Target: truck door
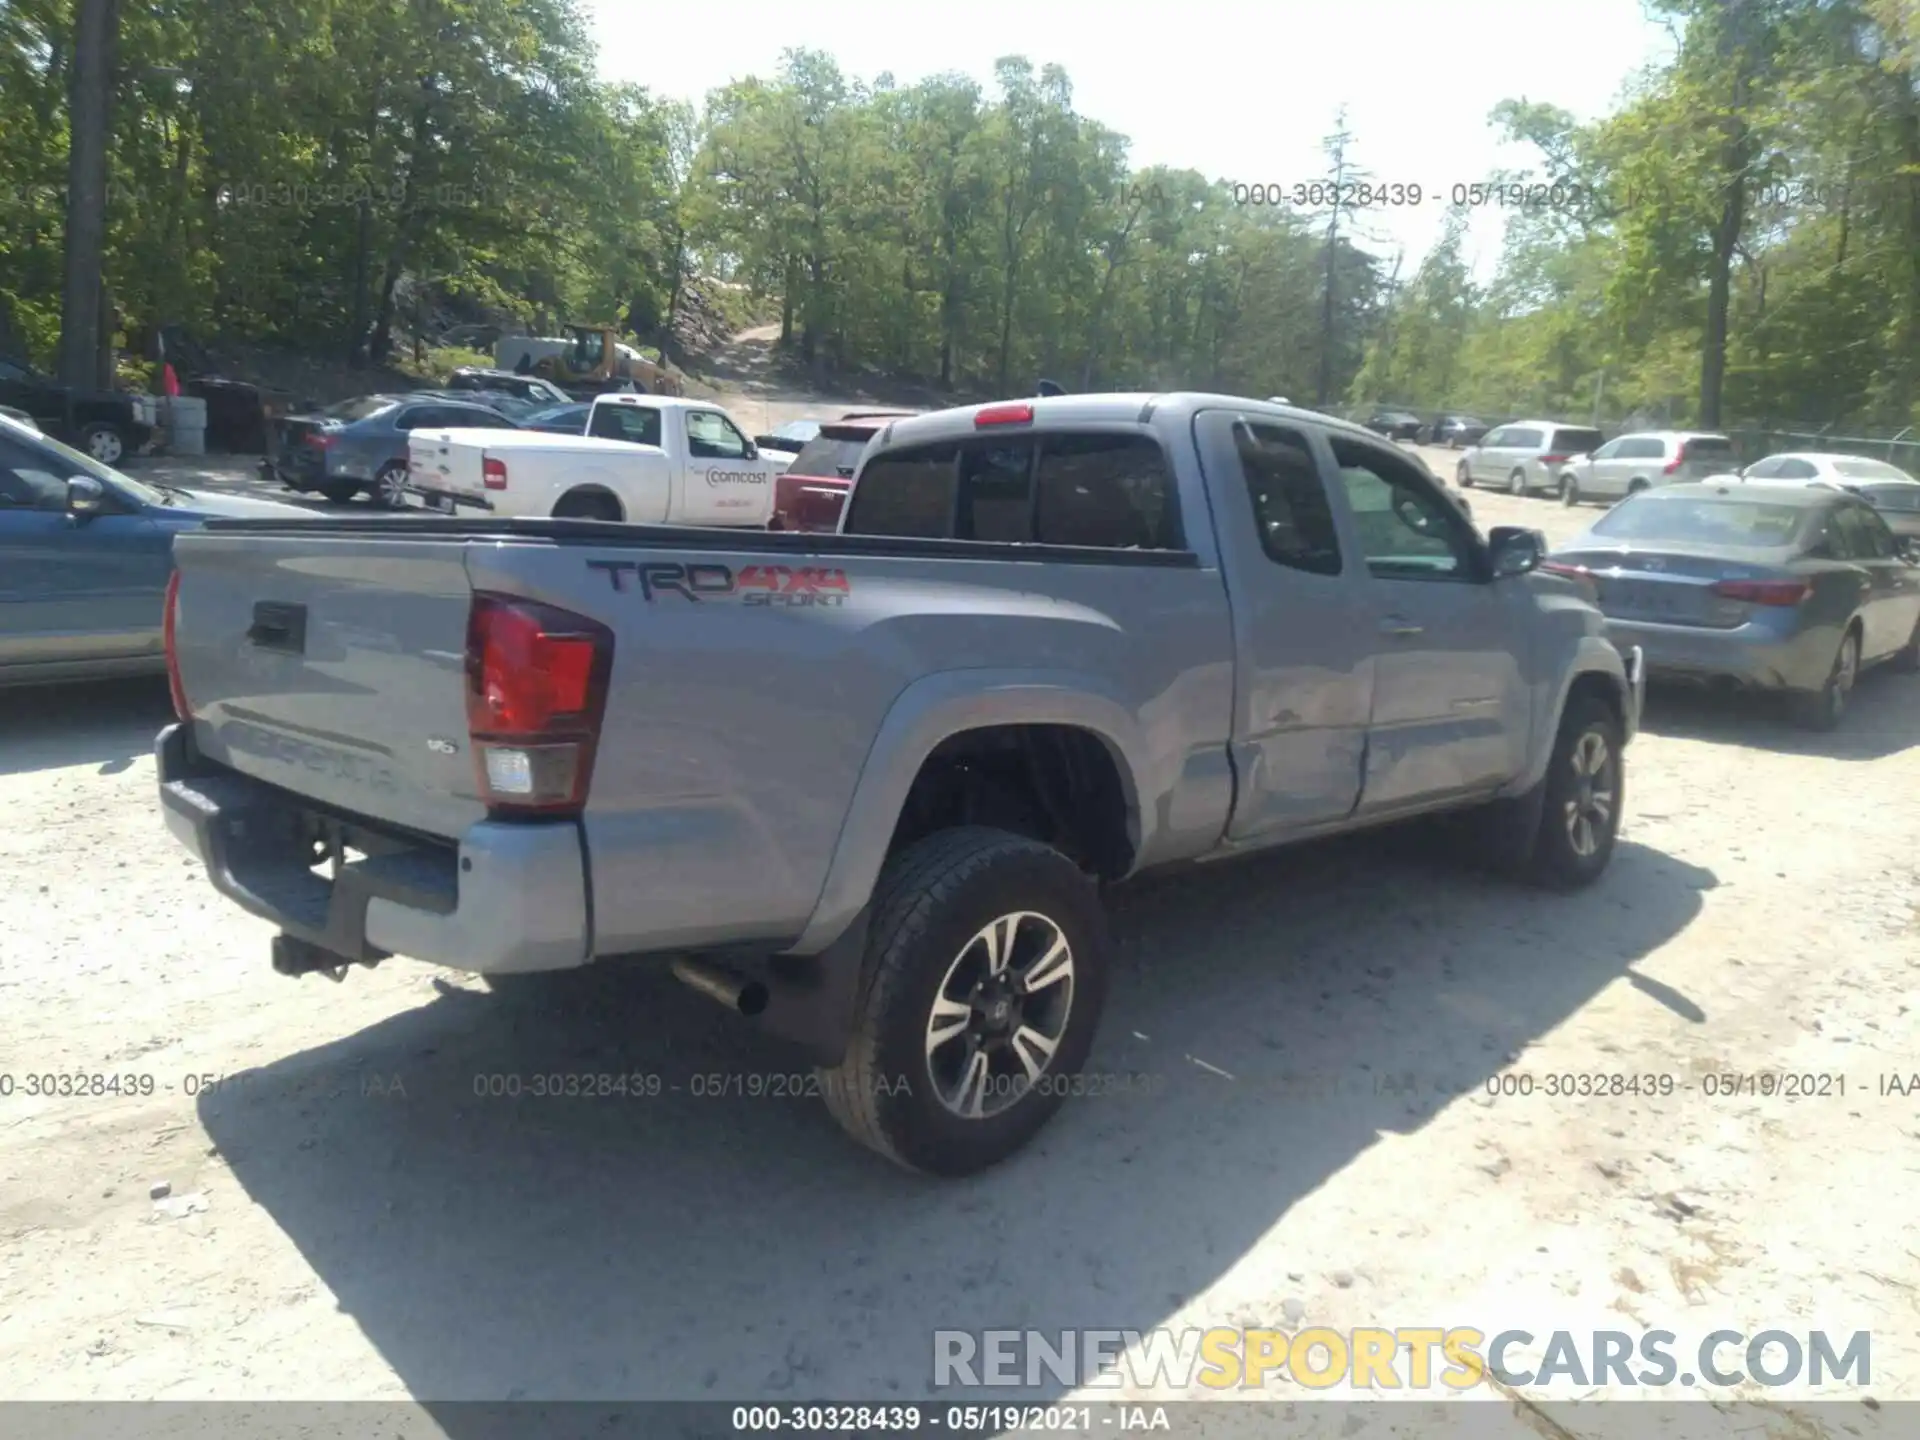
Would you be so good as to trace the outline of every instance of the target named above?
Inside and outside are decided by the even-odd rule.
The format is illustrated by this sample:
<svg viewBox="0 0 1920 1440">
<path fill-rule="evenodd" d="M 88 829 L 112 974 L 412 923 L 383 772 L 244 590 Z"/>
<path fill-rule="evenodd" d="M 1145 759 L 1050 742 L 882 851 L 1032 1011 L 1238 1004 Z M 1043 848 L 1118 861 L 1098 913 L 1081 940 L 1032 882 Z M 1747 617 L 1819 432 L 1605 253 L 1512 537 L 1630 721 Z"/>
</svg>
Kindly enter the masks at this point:
<svg viewBox="0 0 1920 1440">
<path fill-rule="evenodd" d="M 1323 442 L 1283 420 L 1211 410 L 1196 417 L 1196 436 L 1216 521 L 1233 623 L 1236 677 L 1233 746 L 1237 782 L 1235 807 L 1227 834 L 1229 841 L 1257 841 L 1341 819 L 1353 811 L 1361 793 L 1375 644 L 1360 565 L 1342 551 L 1327 483 L 1332 468 Z"/>
<path fill-rule="evenodd" d="M 764 525 L 772 514 L 774 462 L 761 458 L 748 458 L 754 448 L 728 417 L 718 410 L 691 408 L 682 411 L 686 427 L 687 457 L 685 464 L 687 524 Z"/>
<path fill-rule="evenodd" d="M 1330 437 L 1347 524 L 1363 575 L 1366 623 L 1374 627 L 1376 654 L 1361 814 L 1383 813 L 1498 787 L 1522 771 L 1532 719 L 1531 693 L 1526 681 L 1534 599 L 1526 585 L 1494 584 L 1484 547 L 1469 522 L 1424 470 L 1385 446 L 1342 435 Z"/>
</svg>

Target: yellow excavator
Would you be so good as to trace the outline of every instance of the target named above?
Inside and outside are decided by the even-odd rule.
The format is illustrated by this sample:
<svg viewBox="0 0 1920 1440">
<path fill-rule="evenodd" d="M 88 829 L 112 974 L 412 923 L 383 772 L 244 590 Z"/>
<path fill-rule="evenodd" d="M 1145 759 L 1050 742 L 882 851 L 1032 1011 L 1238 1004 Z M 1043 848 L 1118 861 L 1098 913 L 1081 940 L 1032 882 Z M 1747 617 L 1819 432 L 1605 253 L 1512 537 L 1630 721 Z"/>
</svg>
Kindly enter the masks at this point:
<svg viewBox="0 0 1920 1440">
<path fill-rule="evenodd" d="M 505 337 L 499 343 L 495 357 L 498 367 L 537 375 L 571 391 L 594 393 L 631 388 L 648 393 L 676 396 L 685 394 L 683 382 L 663 361 L 654 362 L 620 341 L 618 329 L 610 325 L 569 325 L 565 338 Z"/>
</svg>

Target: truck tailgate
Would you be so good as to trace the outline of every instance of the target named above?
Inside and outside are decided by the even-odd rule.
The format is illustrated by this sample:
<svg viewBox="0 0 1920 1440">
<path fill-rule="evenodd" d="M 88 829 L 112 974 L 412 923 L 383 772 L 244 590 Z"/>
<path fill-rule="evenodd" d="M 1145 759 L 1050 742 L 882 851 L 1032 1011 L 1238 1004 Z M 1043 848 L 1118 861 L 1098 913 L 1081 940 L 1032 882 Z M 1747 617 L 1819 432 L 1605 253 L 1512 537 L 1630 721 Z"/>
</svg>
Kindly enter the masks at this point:
<svg viewBox="0 0 1920 1440">
<path fill-rule="evenodd" d="M 199 532 L 175 542 L 179 581 L 175 633 L 180 679 L 194 718 L 194 745 L 213 761 L 331 807 L 435 836 L 454 837 L 485 816 L 467 743 L 465 648 L 471 595 L 462 542 L 444 539 Z"/>
<path fill-rule="evenodd" d="M 414 489 L 431 494 L 448 494 L 481 502 L 485 499 L 482 467 L 485 449 L 484 432 L 477 434 L 470 430 L 419 430 L 410 434 L 408 450 L 409 485 Z"/>
</svg>

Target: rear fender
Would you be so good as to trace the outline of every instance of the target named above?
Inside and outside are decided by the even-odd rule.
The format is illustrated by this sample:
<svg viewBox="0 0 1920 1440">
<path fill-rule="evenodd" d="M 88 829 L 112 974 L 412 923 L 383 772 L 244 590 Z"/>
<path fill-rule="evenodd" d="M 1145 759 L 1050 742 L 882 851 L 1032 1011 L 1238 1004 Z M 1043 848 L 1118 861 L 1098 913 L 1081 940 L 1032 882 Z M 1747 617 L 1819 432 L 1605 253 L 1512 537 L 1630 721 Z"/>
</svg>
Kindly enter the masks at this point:
<svg viewBox="0 0 1920 1440">
<path fill-rule="evenodd" d="M 825 950 L 855 921 L 875 888 L 909 791 L 924 761 L 945 738 L 964 731 L 1002 725 L 1055 724 L 1078 726 L 1100 737 L 1111 751 L 1124 788 L 1130 835 L 1136 855 L 1146 852 L 1158 822 L 1152 807 L 1141 804 L 1145 746 L 1132 713 L 1090 676 L 1048 671 L 978 669 L 936 673 L 919 679 L 900 693 L 883 721 L 862 768 L 815 911 L 790 953 L 806 955 Z"/>
</svg>

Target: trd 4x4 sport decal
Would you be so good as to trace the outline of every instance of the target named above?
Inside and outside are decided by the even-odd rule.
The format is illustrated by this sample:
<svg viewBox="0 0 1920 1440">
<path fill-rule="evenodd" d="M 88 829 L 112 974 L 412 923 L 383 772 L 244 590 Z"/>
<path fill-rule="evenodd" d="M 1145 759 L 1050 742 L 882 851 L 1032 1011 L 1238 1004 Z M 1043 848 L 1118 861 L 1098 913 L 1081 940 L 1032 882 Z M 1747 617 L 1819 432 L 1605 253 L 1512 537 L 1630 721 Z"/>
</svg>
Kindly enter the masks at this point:
<svg viewBox="0 0 1920 1440">
<path fill-rule="evenodd" d="M 694 602 L 735 599 L 748 606 L 842 606 L 851 589 L 844 569 L 755 564 L 736 570 L 722 563 L 644 562 L 593 560 L 586 562 L 589 569 L 608 573 L 613 590 L 624 593 L 636 588 L 649 604 L 666 595 Z"/>
</svg>

